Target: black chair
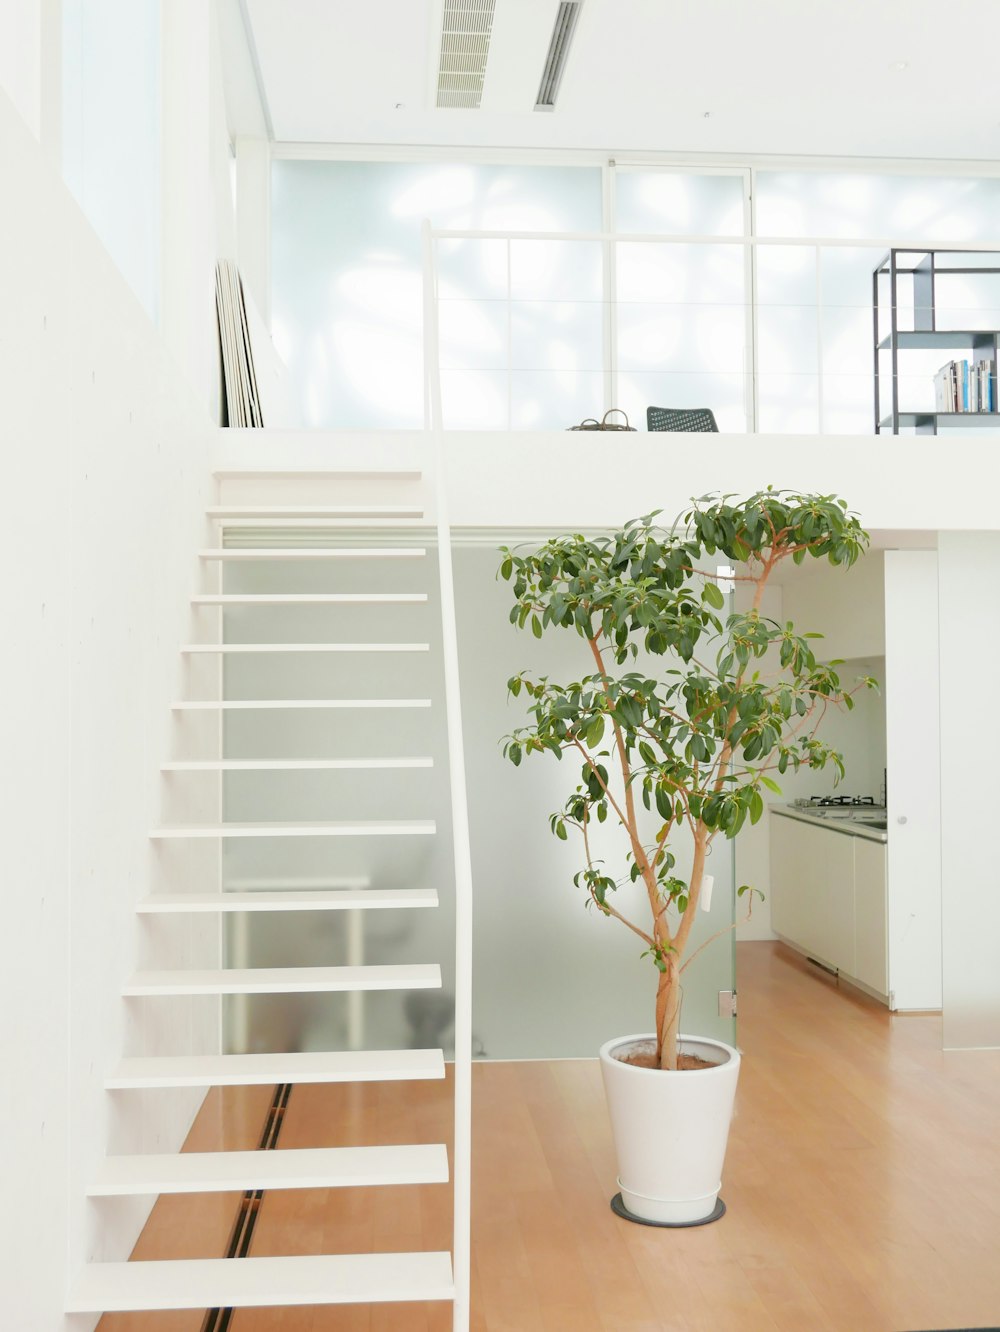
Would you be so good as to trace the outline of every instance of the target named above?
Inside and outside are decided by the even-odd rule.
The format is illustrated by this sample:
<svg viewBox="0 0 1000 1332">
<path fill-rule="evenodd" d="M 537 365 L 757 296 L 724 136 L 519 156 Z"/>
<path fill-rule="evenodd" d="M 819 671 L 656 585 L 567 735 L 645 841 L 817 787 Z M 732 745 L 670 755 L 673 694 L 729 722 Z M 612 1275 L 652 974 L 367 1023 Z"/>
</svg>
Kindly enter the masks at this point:
<svg viewBox="0 0 1000 1332">
<path fill-rule="evenodd" d="M 669 431 L 718 432 L 718 428 L 712 409 L 672 409 L 649 406 L 647 410 L 647 431 Z"/>
</svg>

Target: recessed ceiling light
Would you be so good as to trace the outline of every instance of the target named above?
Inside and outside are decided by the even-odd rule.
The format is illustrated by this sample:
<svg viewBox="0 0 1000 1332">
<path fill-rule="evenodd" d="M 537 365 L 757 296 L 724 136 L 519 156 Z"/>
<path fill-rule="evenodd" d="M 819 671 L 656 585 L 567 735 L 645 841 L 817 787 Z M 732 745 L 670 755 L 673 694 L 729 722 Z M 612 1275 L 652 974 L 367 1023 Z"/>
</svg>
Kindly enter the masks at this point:
<svg viewBox="0 0 1000 1332">
<path fill-rule="evenodd" d="M 909 62 L 905 60 L 900 60 L 889 63 L 889 69 L 893 71 L 900 72 L 904 71 L 909 68 Z"/>
</svg>

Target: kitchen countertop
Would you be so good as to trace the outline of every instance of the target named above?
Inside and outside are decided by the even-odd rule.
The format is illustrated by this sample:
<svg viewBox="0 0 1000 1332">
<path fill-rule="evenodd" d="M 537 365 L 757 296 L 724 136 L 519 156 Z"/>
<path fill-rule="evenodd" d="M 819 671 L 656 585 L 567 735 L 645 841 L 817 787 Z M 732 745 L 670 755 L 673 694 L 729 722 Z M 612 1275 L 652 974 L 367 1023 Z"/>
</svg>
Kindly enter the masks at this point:
<svg viewBox="0 0 1000 1332">
<path fill-rule="evenodd" d="M 868 805 L 850 806 L 800 806 L 786 805 L 771 805 L 772 814 L 795 819 L 833 832 L 884 843 L 888 840 L 886 827 L 873 826 L 872 821 L 887 823 L 887 811 L 882 807 Z"/>
</svg>

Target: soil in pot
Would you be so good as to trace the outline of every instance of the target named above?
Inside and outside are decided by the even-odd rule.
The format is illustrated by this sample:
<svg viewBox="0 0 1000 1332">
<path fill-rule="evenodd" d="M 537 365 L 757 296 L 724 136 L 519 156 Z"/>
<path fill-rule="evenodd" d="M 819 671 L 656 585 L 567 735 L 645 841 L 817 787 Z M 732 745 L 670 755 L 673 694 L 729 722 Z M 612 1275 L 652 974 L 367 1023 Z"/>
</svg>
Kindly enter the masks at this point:
<svg viewBox="0 0 1000 1332">
<path fill-rule="evenodd" d="M 633 1044 L 613 1052 L 613 1057 L 620 1062 L 633 1066 L 658 1071 L 659 1065 L 656 1058 L 655 1047 L 651 1041 Z M 678 1057 L 677 1071 L 709 1069 L 719 1065 L 699 1056 L 681 1052 Z"/>
</svg>

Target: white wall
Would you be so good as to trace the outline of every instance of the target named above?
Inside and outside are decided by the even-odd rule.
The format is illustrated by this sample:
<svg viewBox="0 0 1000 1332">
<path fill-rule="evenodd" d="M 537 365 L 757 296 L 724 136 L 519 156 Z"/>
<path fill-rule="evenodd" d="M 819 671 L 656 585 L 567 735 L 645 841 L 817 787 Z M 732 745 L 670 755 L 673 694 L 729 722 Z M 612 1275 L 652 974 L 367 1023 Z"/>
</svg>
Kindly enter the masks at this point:
<svg viewBox="0 0 1000 1332">
<path fill-rule="evenodd" d="M 135 1012 L 120 999 L 120 985 L 152 937 L 142 938 L 131 911 L 136 898 L 163 882 L 163 862 L 149 851 L 148 828 L 159 816 L 159 766 L 173 742 L 169 700 L 183 686 L 177 648 L 191 632 L 188 620 L 210 482 L 207 464 L 211 425 L 167 359 L 147 318 L 7 100 L 0 95 L 0 148 L 5 176 L 4 241 L 0 254 L 0 413 L 7 498 L 3 529 L 7 650 L 2 653 L 5 832 L 0 847 L 6 904 L 7 961 L 0 980 L 5 1026 L 5 1201 L 0 1248 L 4 1256 L 4 1322 L 37 1332 L 65 1327 L 61 1311 L 67 1270 L 88 1257 L 126 1257 L 146 1205 L 87 1204 L 82 1193 L 99 1155 L 111 1149 L 169 1149 L 179 1144 L 196 1104 L 190 1097 L 103 1092 L 103 1077 L 122 1051 L 139 1049 Z M 208 1048 L 216 1035 L 215 1010 L 159 1008 L 148 1050 Z M 180 935 L 167 942 L 188 961 L 215 955 L 218 942 Z M 212 881 L 214 863 L 200 857 L 184 866 L 192 883 Z"/>
<path fill-rule="evenodd" d="M 854 709 L 829 709 L 821 724 L 820 737 L 843 753 L 846 771 L 842 783 L 835 789 L 835 769 L 813 772 L 806 769 L 783 780 L 783 799 L 839 793 L 880 798 L 887 753 L 885 673 L 886 633 L 885 551 L 874 549 L 848 570 L 812 560 L 788 572 L 786 580 L 779 587 L 780 609 L 775 617 L 792 621 L 800 631 L 823 633 L 812 645 L 820 660 L 843 660 L 838 669 L 843 687 L 854 692 Z M 882 686 L 878 692 L 859 687 L 860 678 L 872 675 Z"/>
<path fill-rule="evenodd" d="M 963 531 L 989 530 L 997 518 L 991 485 L 969 486 L 969 476 L 981 476 L 996 450 L 997 437 L 984 431 L 947 439 L 949 467 L 941 468 L 942 440 L 923 436 L 891 437 L 826 436 L 818 449 L 815 436 L 702 436 L 694 447 L 683 437 L 641 432 L 627 436 L 564 431 L 482 432 L 455 431 L 443 437 L 452 519 L 454 526 L 539 532 L 617 525 L 626 518 L 661 507 L 667 523 L 695 496 L 712 490 L 741 494 L 788 480 L 798 489 L 843 495 L 869 531 L 935 534 L 960 524 Z M 220 465 L 238 459 L 242 465 L 290 469 L 320 468 L 334 456 L 342 466 L 361 466 L 372 457 L 419 464 L 424 438 L 421 431 L 341 431 L 267 430 L 218 436 L 216 455 Z M 933 477 L 933 485 L 903 486 L 899 477 Z M 880 465 L 872 465 L 875 447 Z"/>
<path fill-rule="evenodd" d="M 940 677 L 942 932 L 944 1043 L 946 1048 L 1000 1047 L 1000 968 L 997 964 L 996 942 L 1000 934 L 1000 874 L 993 835 L 997 824 L 995 786 L 989 770 L 1000 743 L 1000 714 L 990 693 L 1000 654 L 1000 618 L 996 610 L 1000 571 L 1000 532 L 941 533 L 938 554 L 939 587 Z"/>
<path fill-rule="evenodd" d="M 982 475 L 996 449 L 996 437 L 981 432 L 947 440 L 949 467 L 941 467 L 942 440 L 929 437 L 824 436 L 818 447 L 816 435 L 749 436 L 720 434 L 700 438 L 696 447 L 665 434 L 610 435 L 594 433 L 524 431 L 507 435 L 494 432 L 449 432 L 445 444 L 455 523 L 489 527 L 516 517 L 518 524 L 573 527 L 617 523 L 623 518 L 661 506 L 669 520 L 693 497 L 711 491 L 747 494 L 770 483 L 845 497 L 868 529 L 934 532 L 960 523 L 962 530 L 987 530 L 996 522 L 992 486 L 969 486 L 968 477 Z M 900 484 L 905 476 L 933 478 L 933 484 Z"/>
</svg>

